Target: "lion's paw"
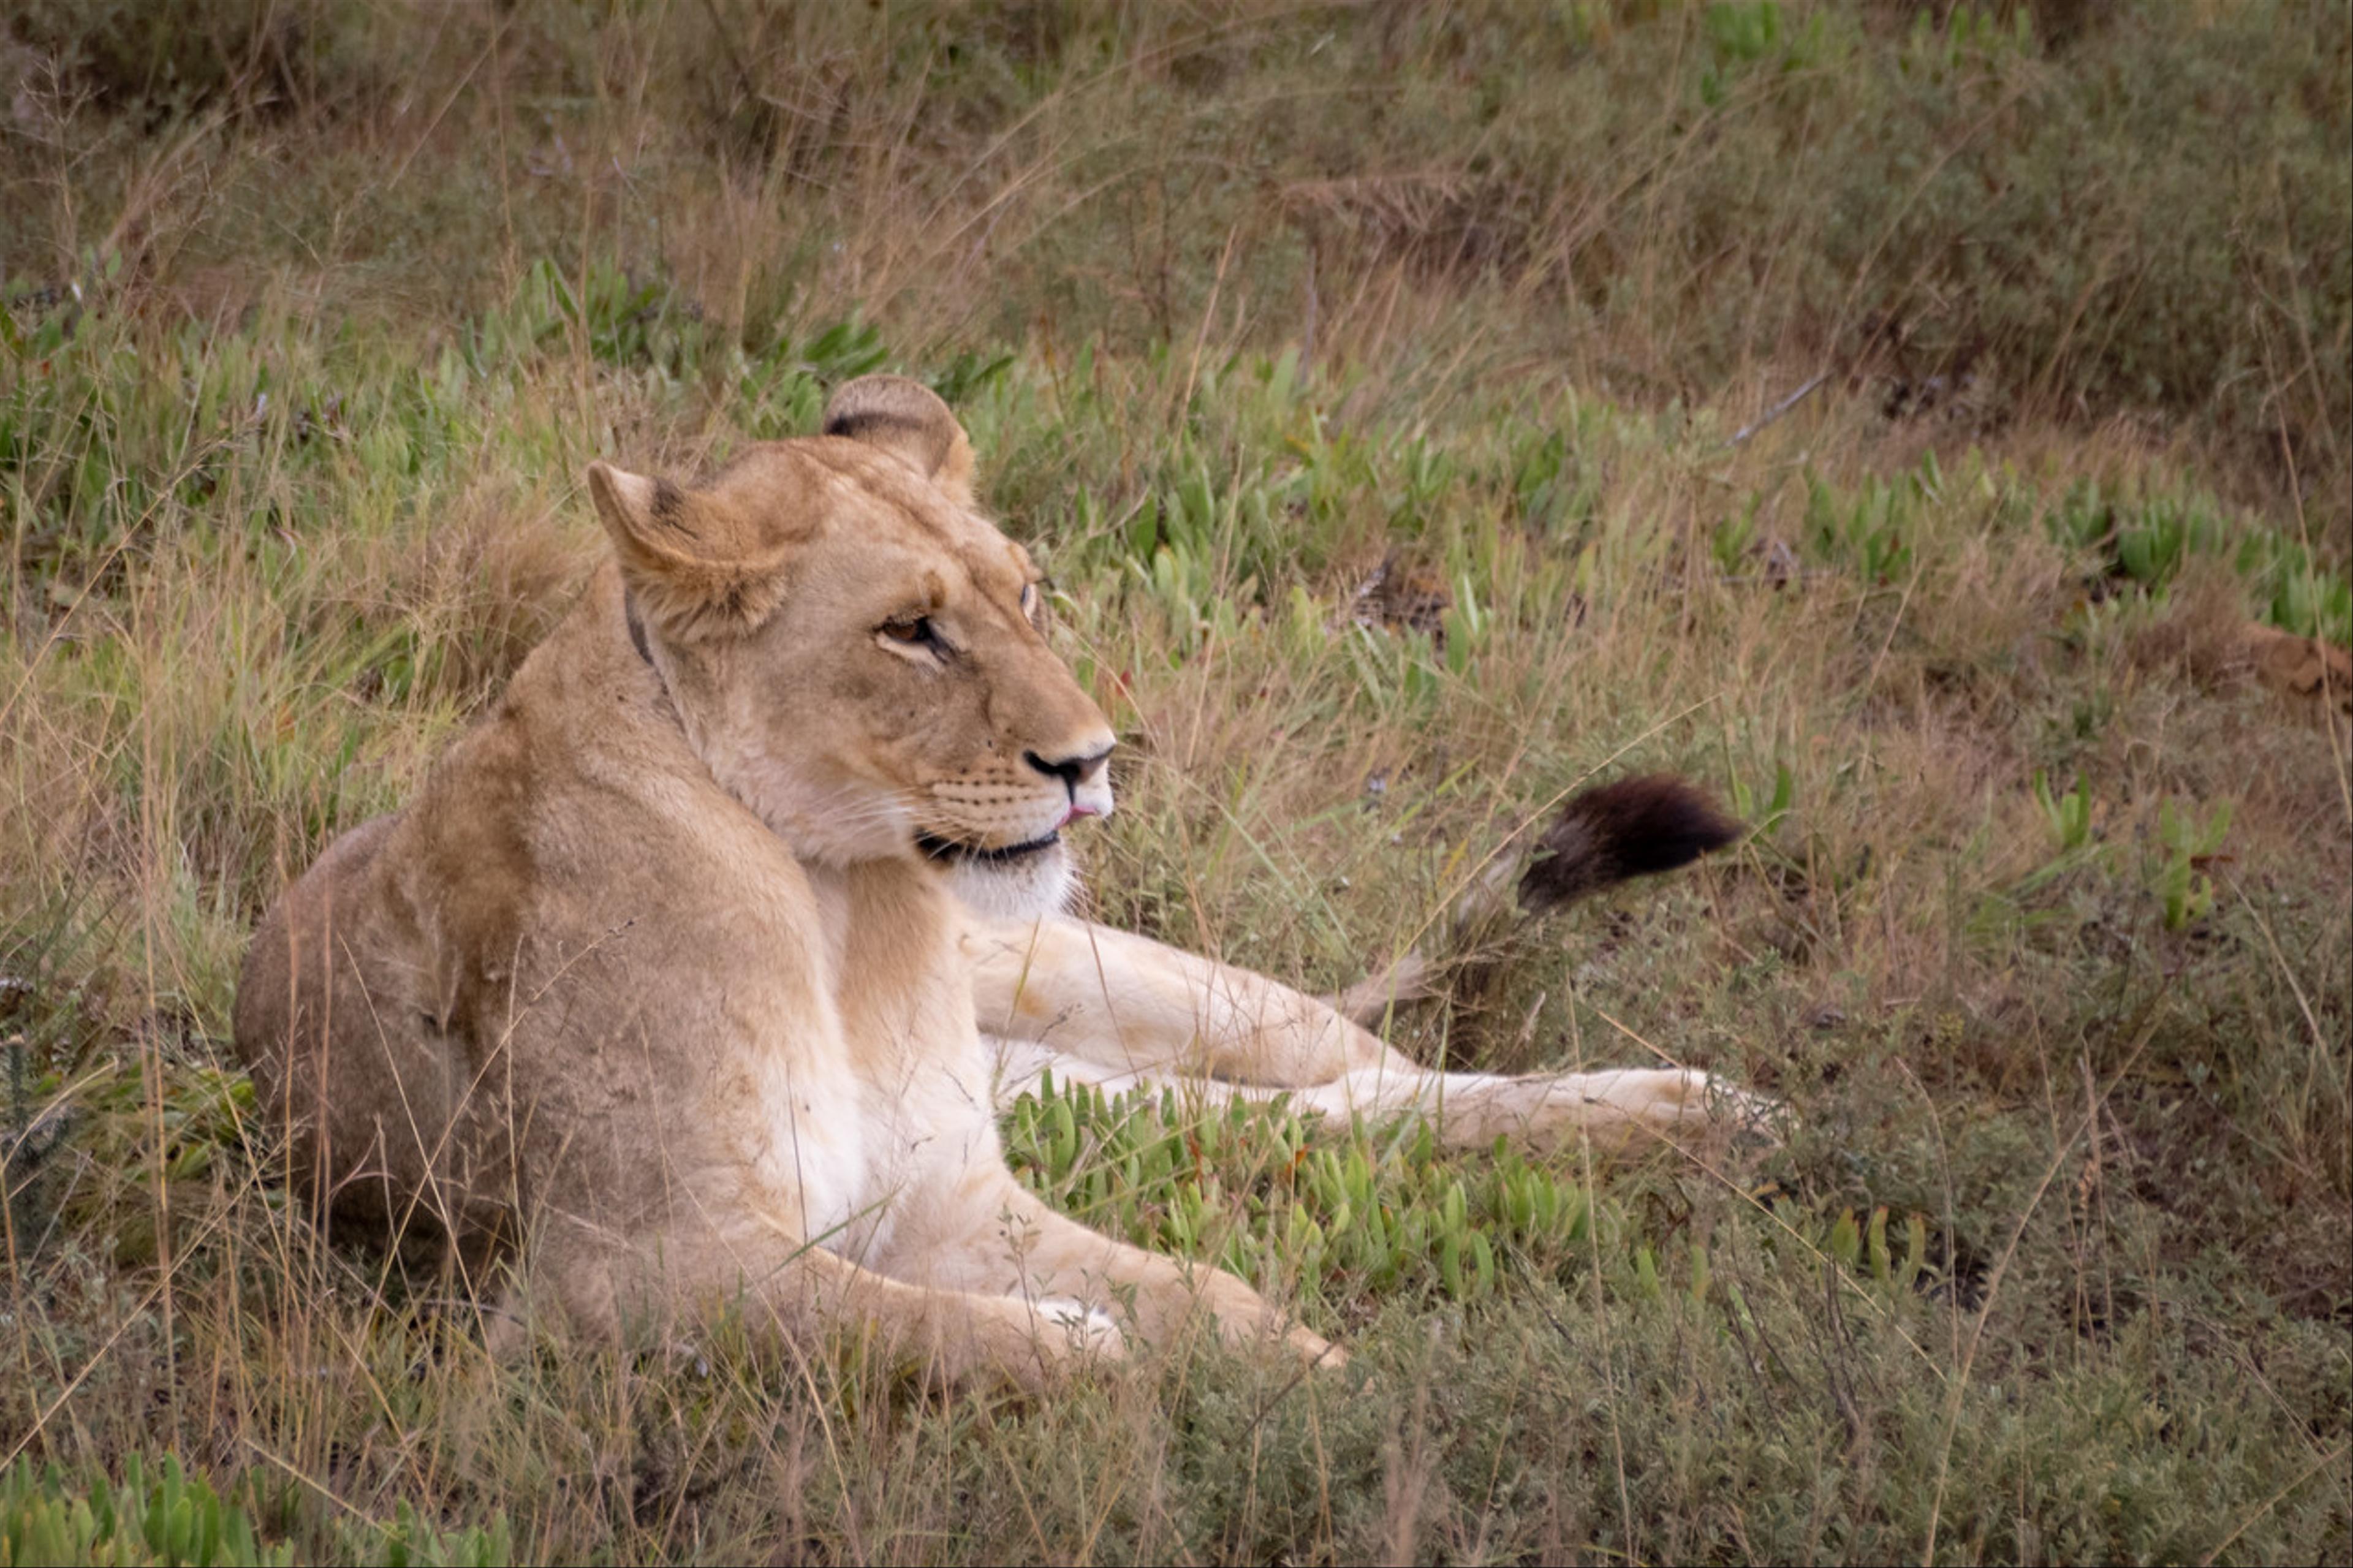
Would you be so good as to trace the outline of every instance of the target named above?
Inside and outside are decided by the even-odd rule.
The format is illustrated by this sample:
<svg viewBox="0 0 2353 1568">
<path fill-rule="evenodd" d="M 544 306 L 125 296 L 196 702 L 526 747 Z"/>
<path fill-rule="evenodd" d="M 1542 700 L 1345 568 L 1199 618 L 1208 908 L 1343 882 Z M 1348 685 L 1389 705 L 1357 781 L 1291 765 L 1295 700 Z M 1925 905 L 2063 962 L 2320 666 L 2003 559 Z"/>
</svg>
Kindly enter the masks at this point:
<svg viewBox="0 0 2353 1568">
<path fill-rule="evenodd" d="M 1570 1131 L 1599 1131 L 1612 1121 L 1630 1131 L 1646 1132 L 1680 1146 L 1778 1145 L 1789 1114 L 1783 1103 L 1695 1068 L 1632 1068 L 1564 1076 L 1547 1084 L 1548 1121 Z M 1599 1121 L 1593 1114 L 1595 1108 L 1608 1108 Z"/>
<path fill-rule="evenodd" d="M 1125 1338 L 1108 1313 L 1083 1301 L 1062 1298 L 1041 1298 L 1032 1302 L 1032 1311 L 1041 1335 L 1059 1336 L 1071 1352 L 1083 1355 L 1100 1355 L 1108 1359 L 1123 1359 L 1126 1350 Z"/>
<path fill-rule="evenodd" d="M 1346 1365 L 1349 1360 L 1348 1352 L 1342 1347 L 1328 1341 L 1304 1327 L 1294 1325 L 1285 1332 L 1284 1342 L 1309 1368 L 1319 1371 L 1336 1370 Z"/>
</svg>

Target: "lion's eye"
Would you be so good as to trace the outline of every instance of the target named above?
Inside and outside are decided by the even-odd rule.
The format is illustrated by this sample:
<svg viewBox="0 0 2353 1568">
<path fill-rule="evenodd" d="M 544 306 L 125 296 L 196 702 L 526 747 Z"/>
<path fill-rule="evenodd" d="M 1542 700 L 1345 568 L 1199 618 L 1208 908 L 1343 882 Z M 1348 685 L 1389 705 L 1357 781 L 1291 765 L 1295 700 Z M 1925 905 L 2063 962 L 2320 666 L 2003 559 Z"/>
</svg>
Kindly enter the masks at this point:
<svg viewBox="0 0 2353 1568">
<path fill-rule="evenodd" d="M 1037 613 L 1039 599 L 1037 585 L 1033 583 L 1024 583 L 1019 600 L 1019 607 L 1025 617 L 1034 617 Z"/>
<path fill-rule="evenodd" d="M 917 616 L 885 623 L 880 629 L 881 635 L 892 641 L 909 647 L 936 647 L 938 640 L 929 617 Z"/>
</svg>

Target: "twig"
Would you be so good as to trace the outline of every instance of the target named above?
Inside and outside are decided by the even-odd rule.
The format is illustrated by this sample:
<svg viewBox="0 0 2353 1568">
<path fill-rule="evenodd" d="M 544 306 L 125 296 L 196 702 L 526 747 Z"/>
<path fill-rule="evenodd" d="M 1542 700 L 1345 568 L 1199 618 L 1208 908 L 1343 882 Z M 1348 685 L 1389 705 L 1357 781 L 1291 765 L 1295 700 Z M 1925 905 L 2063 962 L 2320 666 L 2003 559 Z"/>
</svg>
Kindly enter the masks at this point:
<svg viewBox="0 0 2353 1568">
<path fill-rule="evenodd" d="M 1736 432 L 1726 443 L 1727 447 L 1736 447 L 1779 420 L 1829 380 L 1831 372 L 1819 373 L 1784 398 L 1757 420 Z"/>
</svg>

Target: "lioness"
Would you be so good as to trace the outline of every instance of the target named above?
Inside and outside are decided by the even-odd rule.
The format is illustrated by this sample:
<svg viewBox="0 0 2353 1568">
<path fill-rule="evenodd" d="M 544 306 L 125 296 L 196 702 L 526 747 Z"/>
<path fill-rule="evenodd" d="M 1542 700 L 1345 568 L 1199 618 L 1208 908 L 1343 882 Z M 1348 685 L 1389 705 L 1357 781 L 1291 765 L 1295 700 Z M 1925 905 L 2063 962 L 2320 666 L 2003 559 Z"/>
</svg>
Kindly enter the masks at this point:
<svg viewBox="0 0 2353 1568">
<path fill-rule="evenodd" d="M 449 747 L 411 806 L 341 837 L 265 918 L 243 971 L 234 1022 L 238 1049 L 288 1132 L 291 1180 L 340 1225 L 450 1244 L 470 1271 L 511 1249 L 530 1299 L 591 1333 L 648 1330 L 734 1306 L 756 1330 L 804 1342 L 825 1321 L 858 1321 L 890 1352 L 955 1379 L 989 1371 L 1033 1382 L 1076 1356 L 1120 1354 L 1127 1328 L 1157 1339 L 1204 1310 L 1230 1341 L 1278 1335 L 1310 1361 L 1340 1356 L 1233 1275 L 1108 1239 L 1047 1208 L 1005 1166 L 995 1114 L 999 1096 L 1048 1067 L 1086 1081 L 1208 1081 L 1228 1094 L 1292 1089 L 1327 1110 L 1439 1109 L 1451 1139 L 1679 1126 L 1705 1113 L 1710 1080 L 1672 1069 L 1526 1080 L 1426 1072 L 1333 1009 L 1261 978 L 1060 916 L 1070 874 L 1063 828 L 1110 810 L 1111 727 L 1048 646 L 1035 567 L 974 505 L 970 442 L 944 404 L 913 381 L 870 376 L 838 392 L 818 437 L 754 446 L 700 489 L 592 463 L 587 484 L 614 554 L 483 721 Z"/>
</svg>

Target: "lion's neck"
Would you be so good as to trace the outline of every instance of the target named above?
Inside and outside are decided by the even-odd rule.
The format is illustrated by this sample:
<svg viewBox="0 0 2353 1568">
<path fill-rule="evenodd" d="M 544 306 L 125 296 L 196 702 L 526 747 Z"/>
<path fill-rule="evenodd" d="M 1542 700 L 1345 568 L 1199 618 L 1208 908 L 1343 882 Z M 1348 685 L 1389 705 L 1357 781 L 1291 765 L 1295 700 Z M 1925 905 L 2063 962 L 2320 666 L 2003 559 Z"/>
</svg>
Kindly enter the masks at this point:
<svg viewBox="0 0 2353 1568">
<path fill-rule="evenodd" d="M 837 1004 L 851 1037 L 895 1048 L 912 1040 L 937 1040 L 953 1049 L 973 1034 L 969 985 L 955 945 L 960 912 L 934 879 L 911 860 L 869 860 L 840 868 L 806 860 L 801 863 L 818 900 Z"/>
</svg>

